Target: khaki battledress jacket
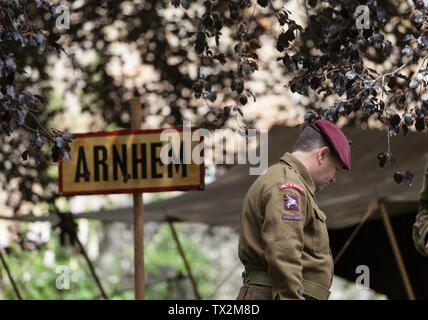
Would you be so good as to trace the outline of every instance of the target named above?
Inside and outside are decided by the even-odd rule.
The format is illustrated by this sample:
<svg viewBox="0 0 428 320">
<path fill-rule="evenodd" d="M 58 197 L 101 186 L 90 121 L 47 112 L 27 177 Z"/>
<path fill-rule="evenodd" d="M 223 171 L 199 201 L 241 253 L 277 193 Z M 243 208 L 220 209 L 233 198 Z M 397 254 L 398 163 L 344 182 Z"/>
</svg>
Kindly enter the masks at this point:
<svg viewBox="0 0 428 320">
<path fill-rule="evenodd" d="M 416 249 L 423 255 L 426 256 L 425 247 L 427 241 L 428 231 L 428 160 L 425 166 L 425 170 L 422 188 L 419 199 L 419 208 L 415 223 L 413 226 L 413 238 Z"/>
<path fill-rule="evenodd" d="M 272 166 L 252 184 L 243 201 L 241 210 L 240 234 L 238 251 L 239 257 L 249 274 L 256 272 L 267 274 L 272 286 L 254 285 L 250 281 L 242 287 L 237 299 L 328 299 L 330 286 L 332 282 L 334 265 L 329 245 L 329 239 L 326 224 L 326 216 L 318 206 L 314 196 L 315 186 L 313 180 L 305 166 L 290 153 L 285 153 L 281 158 L 278 164 Z"/>
</svg>

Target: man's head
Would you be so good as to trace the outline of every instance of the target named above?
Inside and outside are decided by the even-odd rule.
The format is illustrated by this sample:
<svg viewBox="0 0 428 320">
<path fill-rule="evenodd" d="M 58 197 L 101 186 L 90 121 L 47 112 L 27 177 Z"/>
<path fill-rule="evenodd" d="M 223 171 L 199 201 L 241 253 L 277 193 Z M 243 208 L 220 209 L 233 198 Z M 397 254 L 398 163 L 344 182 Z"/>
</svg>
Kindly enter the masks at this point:
<svg viewBox="0 0 428 320">
<path fill-rule="evenodd" d="M 336 178 L 336 174 L 342 167 L 350 171 L 351 165 L 351 160 L 349 143 L 340 129 L 331 122 L 326 120 L 317 120 L 312 125 L 305 128 L 299 136 L 293 149 L 293 155 L 303 163 L 313 178 L 317 191 L 321 191 L 331 182 L 335 182 Z"/>
</svg>

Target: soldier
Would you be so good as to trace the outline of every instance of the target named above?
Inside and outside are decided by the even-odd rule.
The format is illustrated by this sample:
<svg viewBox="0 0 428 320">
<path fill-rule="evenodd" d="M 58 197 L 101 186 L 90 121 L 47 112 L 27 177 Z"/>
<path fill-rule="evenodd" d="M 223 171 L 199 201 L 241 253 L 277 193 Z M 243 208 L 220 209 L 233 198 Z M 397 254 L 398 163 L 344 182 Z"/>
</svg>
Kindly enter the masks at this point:
<svg viewBox="0 0 428 320">
<path fill-rule="evenodd" d="M 333 264 L 326 224 L 326 216 L 318 206 L 314 194 L 328 186 L 330 182 L 335 182 L 336 172 L 342 168 L 350 170 L 351 166 L 350 146 L 343 132 L 331 122 L 326 120 L 318 120 L 302 131 L 297 140 L 292 153 L 285 153 L 278 163 L 271 167 L 252 184 L 243 201 L 241 209 L 240 237 L 238 251 L 239 257 L 245 268 L 243 275 L 244 284 L 241 288 L 237 299 L 328 299 L 333 275 Z"/>
<path fill-rule="evenodd" d="M 428 160 L 425 166 L 425 170 L 422 188 L 419 199 L 419 206 L 418 213 L 416 217 L 416 221 L 413 226 L 413 240 L 416 248 L 423 256 L 428 256 Z"/>
</svg>

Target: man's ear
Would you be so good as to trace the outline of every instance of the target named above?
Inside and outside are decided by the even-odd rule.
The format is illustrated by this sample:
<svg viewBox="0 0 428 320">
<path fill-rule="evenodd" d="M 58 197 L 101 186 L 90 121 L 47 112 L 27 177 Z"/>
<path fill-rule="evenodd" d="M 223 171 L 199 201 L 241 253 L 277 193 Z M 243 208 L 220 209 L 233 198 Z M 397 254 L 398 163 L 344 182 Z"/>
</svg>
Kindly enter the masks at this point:
<svg viewBox="0 0 428 320">
<path fill-rule="evenodd" d="M 320 155 L 322 159 L 328 158 L 326 157 L 329 155 L 330 151 L 328 147 L 324 147 L 320 149 Z"/>
</svg>

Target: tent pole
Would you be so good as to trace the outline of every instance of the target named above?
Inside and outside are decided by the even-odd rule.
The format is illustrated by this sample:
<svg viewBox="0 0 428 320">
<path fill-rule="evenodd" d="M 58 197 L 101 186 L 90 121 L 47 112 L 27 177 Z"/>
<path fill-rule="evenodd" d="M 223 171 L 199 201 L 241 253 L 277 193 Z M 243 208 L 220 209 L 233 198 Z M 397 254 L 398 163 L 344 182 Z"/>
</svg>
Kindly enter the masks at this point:
<svg viewBox="0 0 428 320">
<path fill-rule="evenodd" d="M 334 260 L 334 265 L 336 265 L 339 260 L 353 240 L 358 233 L 361 228 L 367 220 L 374 210 L 374 206 L 376 205 L 376 199 L 373 199 L 370 203 L 367 211 L 361 220 L 358 226 L 356 227 L 351 235 L 345 243 L 344 245 L 336 256 Z"/>
<path fill-rule="evenodd" d="M 5 268 L 9 279 L 12 284 L 12 285 L 14 289 L 15 293 L 19 300 L 23 300 L 19 290 L 10 272 L 7 264 L 2 253 L 2 249 L 0 249 L 0 259 L 2 262 Z"/>
<path fill-rule="evenodd" d="M 192 274 L 190 266 L 186 258 L 183 250 L 179 241 L 178 236 L 171 220 L 169 219 L 168 218 L 168 222 L 175 241 L 177 245 L 178 250 L 184 262 L 187 272 L 192 284 L 194 292 L 195 295 L 197 300 L 202 300 L 202 299 L 198 290 L 196 282 Z"/>
<path fill-rule="evenodd" d="M 402 258 L 395 236 L 385 207 L 383 199 L 378 199 L 379 207 L 381 212 L 384 225 L 395 257 L 404 286 L 409 300 L 415 300 L 415 296 L 404 264 Z"/>
<path fill-rule="evenodd" d="M 105 300 L 109 300 L 109 299 L 105 292 L 99 279 L 91 262 L 88 256 L 87 255 L 86 251 L 77 236 L 76 235 L 75 239 L 80 249 L 81 254 L 83 255 L 90 269 L 90 271 L 100 291 L 102 296 Z"/>
</svg>

